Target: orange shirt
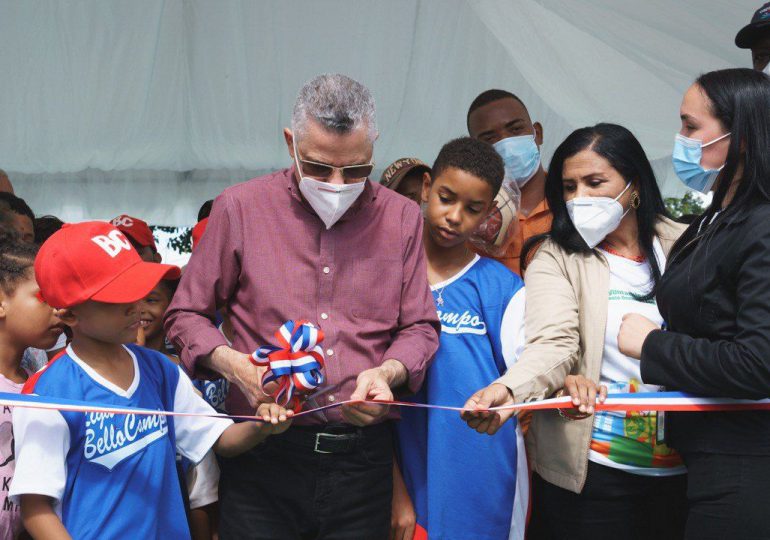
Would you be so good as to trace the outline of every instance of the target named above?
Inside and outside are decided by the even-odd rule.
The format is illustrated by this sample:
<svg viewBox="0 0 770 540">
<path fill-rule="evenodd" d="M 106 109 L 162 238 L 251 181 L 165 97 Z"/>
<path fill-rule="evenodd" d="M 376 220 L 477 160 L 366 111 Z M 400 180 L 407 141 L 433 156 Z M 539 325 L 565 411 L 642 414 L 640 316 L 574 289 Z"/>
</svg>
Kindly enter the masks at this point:
<svg viewBox="0 0 770 540">
<path fill-rule="evenodd" d="M 505 251 L 504 255 L 494 258 L 519 275 L 521 275 L 520 268 L 520 254 L 524 244 L 530 237 L 549 232 L 551 227 L 552 219 L 552 214 L 544 198 L 532 211 L 527 217 L 522 214 L 518 214 L 518 226 L 514 233 L 508 246 Z"/>
</svg>

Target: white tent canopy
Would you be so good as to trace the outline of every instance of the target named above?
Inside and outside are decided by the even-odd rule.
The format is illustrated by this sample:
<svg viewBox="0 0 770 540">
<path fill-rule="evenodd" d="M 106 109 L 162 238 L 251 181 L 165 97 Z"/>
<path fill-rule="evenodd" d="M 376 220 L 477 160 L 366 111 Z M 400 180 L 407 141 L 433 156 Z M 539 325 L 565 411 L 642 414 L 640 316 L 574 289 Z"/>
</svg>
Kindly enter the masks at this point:
<svg viewBox="0 0 770 540">
<path fill-rule="evenodd" d="M 735 48 L 733 38 L 761 2 L 757 0 L 421 0 L 292 0 L 282 1 L 144 0 L 118 1 L 0 0 L 0 73 L 4 74 L 0 104 L 0 167 L 8 171 L 17 191 L 38 214 L 52 213 L 66 220 L 110 218 L 124 212 L 164 225 L 191 225 L 201 202 L 218 194 L 225 186 L 290 164 L 280 130 L 289 123 L 292 104 L 301 84 L 320 72 L 343 72 L 370 86 L 377 101 L 380 133 L 374 156 L 380 170 L 396 158 L 413 155 L 431 163 L 443 142 L 464 134 L 467 106 L 481 90 L 501 87 L 519 95 L 545 130 L 545 158 L 571 130 L 605 120 L 625 125 L 638 136 L 655 165 L 666 196 L 684 192 L 667 166 L 675 132 L 679 129 L 678 108 L 683 92 L 699 73 L 715 69 L 750 65 L 749 53 Z"/>
</svg>

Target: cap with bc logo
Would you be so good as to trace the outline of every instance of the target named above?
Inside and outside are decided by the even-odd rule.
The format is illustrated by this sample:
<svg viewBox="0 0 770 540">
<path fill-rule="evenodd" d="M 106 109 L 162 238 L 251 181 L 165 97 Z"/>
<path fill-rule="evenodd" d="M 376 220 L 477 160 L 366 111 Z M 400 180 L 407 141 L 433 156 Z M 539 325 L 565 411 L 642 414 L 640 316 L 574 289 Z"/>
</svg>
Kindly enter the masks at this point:
<svg viewBox="0 0 770 540">
<path fill-rule="evenodd" d="M 141 246 L 156 248 L 154 237 L 150 228 L 146 222 L 140 219 L 123 214 L 112 219 L 110 223 L 117 228 L 131 239 Z"/>
<path fill-rule="evenodd" d="M 175 266 L 144 262 L 123 233 L 109 223 L 92 221 L 73 224 L 66 224 L 43 243 L 36 257 L 34 267 L 42 298 L 51 306 L 57 308 L 71 307 L 90 300 L 108 303 L 130 303 L 145 297 L 161 279 L 175 279 L 180 277 L 180 269 Z"/>
</svg>

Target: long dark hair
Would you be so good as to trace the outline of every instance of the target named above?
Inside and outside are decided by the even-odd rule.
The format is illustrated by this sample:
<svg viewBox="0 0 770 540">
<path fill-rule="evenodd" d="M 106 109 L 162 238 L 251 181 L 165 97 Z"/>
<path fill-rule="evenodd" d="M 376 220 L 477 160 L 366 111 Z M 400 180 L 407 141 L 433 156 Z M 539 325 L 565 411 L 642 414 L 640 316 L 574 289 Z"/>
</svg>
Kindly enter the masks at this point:
<svg viewBox="0 0 770 540">
<path fill-rule="evenodd" d="M 575 228 L 566 208 L 562 176 L 564 163 L 567 159 L 586 149 L 590 149 L 607 160 L 614 169 L 628 182 L 633 182 L 640 198 L 640 206 L 636 209 L 639 243 L 643 253 L 650 264 L 653 280 L 653 287 L 641 300 L 652 298 L 661 275 L 661 270 L 654 252 L 655 226 L 660 217 L 668 215 L 651 165 L 640 143 L 628 129 L 615 124 L 601 123 L 591 127 L 581 128 L 571 133 L 557 148 L 550 163 L 545 186 L 545 196 L 553 216 L 552 228 L 549 233 L 531 238 L 525 243 L 520 260 L 524 270 L 534 249 L 548 237 L 568 253 L 595 253 L 585 242 Z"/>
<path fill-rule="evenodd" d="M 739 214 L 757 203 L 770 201 L 770 77 L 751 69 L 739 68 L 714 71 L 701 75 L 695 82 L 705 93 L 711 102 L 711 111 L 721 124 L 724 130 L 731 133 L 726 162 L 720 176 L 711 204 L 707 210 L 704 219 L 708 219 L 720 209 L 741 163 L 743 167 L 742 178 L 724 215 Z"/>
</svg>

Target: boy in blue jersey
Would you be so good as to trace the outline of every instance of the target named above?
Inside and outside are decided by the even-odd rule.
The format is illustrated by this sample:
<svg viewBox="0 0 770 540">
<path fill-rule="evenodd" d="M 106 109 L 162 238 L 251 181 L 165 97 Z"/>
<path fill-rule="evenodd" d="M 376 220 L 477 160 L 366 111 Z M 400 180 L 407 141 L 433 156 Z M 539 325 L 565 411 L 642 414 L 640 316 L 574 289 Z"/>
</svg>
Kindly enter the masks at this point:
<svg viewBox="0 0 770 540">
<path fill-rule="evenodd" d="M 253 447 L 269 435 L 288 428 L 290 413 L 274 404 L 262 404 L 257 411 L 265 423 L 246 422 L 235 424 L 230 420 L 212 417 L 87 413 L 17 408 L 13 411 L 17 467 L 9 495 L 20 501 L 25 528 L 34 538 L 190 538 L 175 463 L 176 451 L 197 464 L 211 447 L 225 455 L 235 455 Z M 141 321 L 137 304 L 162 278 L 179 278 L 179 268 L 143 261 L 126 237 L 112 225 L 98 221 L 65 226 L 43 244 L 33 265 L 43 301 L 60 310 L 60 319 L 72 329 L 73 340 L 64 352 L 28 380 L 22 392 L 113 406 L 192 413 L 216 414 L 196 393 L 188 377 L 161 353 L 133 344 Z"/>
<path fill-rule="evenodd" d="M 430 174 L 425 174 L 421 198 L 426 205 L 423 243 L 427 258 L 428 275 L 442 328 L 439 349 L 427 373 L 424 386 L 414 401 L 445 405 L 459 405 L 482 382 L 488 384 L 497 379 L 515 359 L 523 337 L 524 288 L 522 280 L 500 263 L 474 254 L 468 247 L 467 239 L 489 213 L 504 176 L 503 161 L 491 146 L 470 138 L 460 138 L 447 143 L 441 150 Z M 394 495 L 394 519 L 412 499 L 418 528 L 414 538 L 447 539 L 501 540 L 523 538 L 528 499 L 528 476 L 522 438 L 515 422 L 510 425 L 501 440 L 490 440 L 469 431 L 458 415 L 438 410 L 404 409 L 398 429 L 401 471 L 409 496 L 402 491 Z M 396 478 L 394 489 L 398 490 L 399 482 Z"/>
</svg>

